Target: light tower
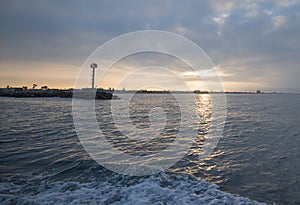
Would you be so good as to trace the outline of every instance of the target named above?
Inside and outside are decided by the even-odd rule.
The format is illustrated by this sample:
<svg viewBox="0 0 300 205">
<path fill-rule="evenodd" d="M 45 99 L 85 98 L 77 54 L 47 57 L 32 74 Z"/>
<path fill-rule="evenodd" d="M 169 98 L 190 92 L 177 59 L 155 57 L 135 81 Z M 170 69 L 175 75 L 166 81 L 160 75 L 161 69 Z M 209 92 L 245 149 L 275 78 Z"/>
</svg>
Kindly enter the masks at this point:
<svg viewBox="0 0 300 205">
<path fill-rule="evenodd" d="M 96 63 L 92 63 L 90 66 L 92 69 L 92 80 L 91 78 L 92 82 L 92 89 L 96 88 L 95 87 L 94 85 L 95 73 L 95 69 L 97 68 L 97 64 Z"/>
</svg>

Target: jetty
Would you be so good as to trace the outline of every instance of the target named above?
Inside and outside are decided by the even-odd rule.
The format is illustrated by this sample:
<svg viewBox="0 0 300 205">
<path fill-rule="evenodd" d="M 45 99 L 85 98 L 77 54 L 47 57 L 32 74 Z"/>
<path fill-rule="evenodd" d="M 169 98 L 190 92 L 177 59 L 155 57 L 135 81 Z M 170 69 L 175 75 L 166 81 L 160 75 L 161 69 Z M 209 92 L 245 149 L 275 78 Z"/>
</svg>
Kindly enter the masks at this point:
<svg viewBox="0 0 300 205">
<path fill-rule="evenodd" d="M 113 95 L 113 91 L 111 90 L 85 88 L 81 89 L 44 89 L 29 89 L 22 87 L 10 87 L 6 88 L 0 88 L 0 96 L 5 97 L 27 98 L 34 97 L 34 98 L 43 97 L 52 97 L 69 98 L 73 98 L 71 97 L 82 99 L 88 99 L 107 100 L 112 99 Z"/>
<path fill-rule="evenodd" d="M 36 90 L 37 84 L 33 84 L 32 88 L 30 89 L 29 90 L 27 86 L 19 87 L 12 87 L 8 86 L 5 88 L 0 88 L 0 96 L 7 97 L 27 98 L 32 97 L 56 97 L 67 98 L 86 99 L 91 100 L 95 99 L 100 100 L 107 100 L 111 99 L 117 96 L 113 96 L 113 89 L 106 90 L 101 88 L 96 88 L 95 85 L 95 69 L 99 66 L 95 63 L 90 64 L 91 72 L 91 88 L 73 89 L 74 88 L 68 89 L 49 89 L 48 86 L 41 86 L 41 88 Z"/>
</svg>

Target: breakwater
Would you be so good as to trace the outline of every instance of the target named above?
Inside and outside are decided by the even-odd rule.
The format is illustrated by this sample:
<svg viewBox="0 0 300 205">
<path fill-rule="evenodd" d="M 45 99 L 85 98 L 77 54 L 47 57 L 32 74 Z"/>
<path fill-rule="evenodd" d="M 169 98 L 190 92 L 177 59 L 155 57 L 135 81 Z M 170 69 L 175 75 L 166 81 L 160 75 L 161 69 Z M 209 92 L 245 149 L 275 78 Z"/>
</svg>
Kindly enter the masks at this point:
<svg viewBox="0 0 300 205">
<path fill-rule="evenodd" d="M 102 89 L 53 89 L 36 89 L 14 88 L 0 88 L 0 96 L 9 97 L 27 98 L 30 97 L 53 97 L 70 98 L 74 97 L 78 98 L 87 99 L 112 99 L 113 94 L 112 91 L 110 91 Z"/>
</svg>

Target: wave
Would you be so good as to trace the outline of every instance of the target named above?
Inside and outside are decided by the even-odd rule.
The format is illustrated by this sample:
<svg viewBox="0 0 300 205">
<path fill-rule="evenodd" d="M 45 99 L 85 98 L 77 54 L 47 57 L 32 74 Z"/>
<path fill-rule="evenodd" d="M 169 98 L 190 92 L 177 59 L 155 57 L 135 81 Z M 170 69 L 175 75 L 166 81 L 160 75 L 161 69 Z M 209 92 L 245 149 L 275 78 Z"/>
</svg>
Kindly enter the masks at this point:
<svg viewBox="0 0 300 205">
<path fill-rule="evenodd" d="M 116 205 L 127 204 L 175 204 L 199 204 L 203 205 L 230 204 L 241 204 L 254 205 L 263 204 L 249 199 L 221 191 L 218 186 L 197 178 L 191 175 L 185 174 L 177 174 L 168 172 L 164 172 L 146 177 L 132 177 L 113 173 L 108 171 L 101 167 L 92 167 L 86 168 L 87 164 L 81 163 L 71 169 L 52 174 L 47 173 L 39 174 L 27 174 L 2 177 L 0 185 L 0 203 L 3 204 L 112 204 Z M 82 168 L 86 167 L 81 174 L 76 177 L 69 177 L 74 171 Z M 75 172 L 74 176 L 79 173 Z"/>
</svg>

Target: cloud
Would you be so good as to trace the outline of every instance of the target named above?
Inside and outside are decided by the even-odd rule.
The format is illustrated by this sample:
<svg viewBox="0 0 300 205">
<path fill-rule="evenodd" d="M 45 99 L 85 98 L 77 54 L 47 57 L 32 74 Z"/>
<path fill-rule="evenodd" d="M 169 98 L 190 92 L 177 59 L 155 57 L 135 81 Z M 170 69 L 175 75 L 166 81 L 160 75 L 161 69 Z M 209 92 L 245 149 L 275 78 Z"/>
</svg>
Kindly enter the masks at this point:
<svg viewBox="0 0 300 205">
<path fill-rule="evenodd" d="M 100 45 L 119 35 L 137 30 L 150 29 L 164 30 L 181 34 L 198 44 L 224 72 L 231 75 L 222 77 L 226 87 L 226 80 L 228 89 L 235 89 L 235 82 L 243 83 L 249 89 L 264 89 L 288 91 L 300 91 L 300 86 L 295 76 L 299 76 L 300 30 L 300 2 L 289 0 L 262 0 L 240 1 L 236 0 L 220 1 L 211 0 L 199 1 L 180 1 L 175 3 L 169 0 L 161 1 L 99 1 L 93 0 L 88 3 L 77 0 L 70 1 L 35 1 L 31 0 L 25 1 L 8 0 L 1 2 L 0 13 L 0 70 L 4 69 L 3 65 L 11 62 L 18 63 L 30 62 L 47 63 L 64 66 L 68 65 L 80 67 L 89 54 Z M 28 69 L 27 67 L 17 66 L 17 69 Z M 179 66 L 173 66 L 175 70 Z"/>
</svg>

